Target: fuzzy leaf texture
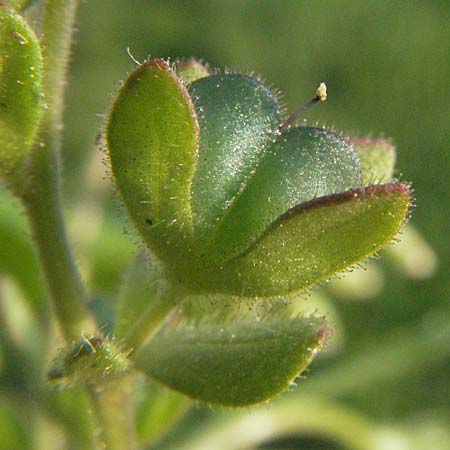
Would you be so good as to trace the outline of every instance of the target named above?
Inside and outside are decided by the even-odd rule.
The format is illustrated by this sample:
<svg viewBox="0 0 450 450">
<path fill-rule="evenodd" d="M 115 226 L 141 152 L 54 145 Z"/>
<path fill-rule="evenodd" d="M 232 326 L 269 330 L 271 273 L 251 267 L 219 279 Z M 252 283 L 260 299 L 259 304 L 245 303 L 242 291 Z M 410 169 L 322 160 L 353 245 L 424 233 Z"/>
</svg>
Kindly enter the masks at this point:
<svg viewBox="0 0 450 450">
<path fill-rule="evenodd" d="M 356 150 L 361 161 L 364 185 L 369 185 L 373 183 L 380 183 L 389 181 L 393 176 L 396 158 L 396 154 L 395 147 L 387 140 L 379 138 L 350 137 L 349 142 Z"/>
<path fill-rule="evenodd" d="M 181 285 L 188 294 L 216 293 L 265 297 L 281 295 L 298 290 L 324 279 L 374 253 L 397 233 L 407 214 L 410 194 L 408 186 L 400 182 L 364 187 L 375 164 L 371 152 L 365 152 L 363 168 L 359 154 L 346 139 L 322 128 L 296 127 L 280 132 L 280 114 L 276 96 L 256 78 L 237 74 L 217 74 L 195 79 L 185 87 L 165 61 L 156 60 L 144 63 L 133 72 L 120 90 L 106 127 L 106 139 L 115 178 L 129 213 L 148 246 L 164 264 L 165 276 L 170 283 Z"/>
<path fill-rule="evenodd" d="M 161 259 L 171 261 L 186 257 L 185 253 L 189 251 L 183 243 L 192 235 L 192 220 L 190 200 L 190 186 L 196 162 L 198 127 L 191 100 L 182 82 L 177 78 L 164 61 L 156 60 L 142 64 L 130 76 L 119 93 L 111 112 L 108 122 L 106 136 L 113 171 L 117 185 L 130 215 L 149 248 L 158 254 Z"/>
<path fill-rule="evenodd" d="M 20 183 L 20 170 L 27 152 L 32 144 L 35 137 L 43 109 L 43 104 L 40 86 L 42 59 L 39 44 L 34 33 L 22 18 L 7 7 L 0 5 L 0 177 L 9 185 Z"/>
<path fill-rule="evenodd" d="M 245 406 L 265 401 L 287 389 L 289 385 L 309 364 L 316 353 L 322 346 L 331 333 L 331 329 L 324 319 L 313 317 L 288 318 L 284 317 L 275 317 L 268 321 L 247 321 L 243 319 L 223 324 L 201 322 L 195 325 L 186 325 L 160 332 L 136 354 L 136 367 L 168 386 L 194 399 L 213 404 L 228 406 Z"/>
</svg>

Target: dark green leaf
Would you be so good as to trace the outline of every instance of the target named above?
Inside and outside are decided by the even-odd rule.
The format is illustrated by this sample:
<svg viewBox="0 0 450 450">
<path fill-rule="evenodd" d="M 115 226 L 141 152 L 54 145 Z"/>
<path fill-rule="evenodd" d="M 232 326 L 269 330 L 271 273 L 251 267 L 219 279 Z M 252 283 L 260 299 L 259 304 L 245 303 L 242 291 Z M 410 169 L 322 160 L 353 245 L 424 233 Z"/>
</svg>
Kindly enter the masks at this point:
<svg viewBox="0 0 450 450">
<path fill-rule="evenodd" d="M 221 74 L 195 80 L 189 87 L 189 91 L 194 101 L 200 125 L 200 143 L 199 158 L 192 186 L 192 207 L 197 236 L 213 228 L 231 202 L 244 186 L 246 181 L 264 153 L 265 147 L 275 139 L 276 130 L 279 123 L 279 109 L 276 97 L 264 85 L 254 78 L 243 75 L 231 74 Z"/>
<path fill-rule="evenodd" d="M 260 237 L 270 224 L 289 209 L 315 198 L 345 191 L 362 185 L 359 159 L 353 148 L 342 138 L 328 131 L 316 128 L 299 127 L 282 134 L 265 154 L 253 174 L 248 179 L 244 189 L 231 205 L 217 228 L 215 238 L 211 244 L 213 251 L 224 259 L 238 255 L 247 249 L 254 241 Z"/>
</svg>

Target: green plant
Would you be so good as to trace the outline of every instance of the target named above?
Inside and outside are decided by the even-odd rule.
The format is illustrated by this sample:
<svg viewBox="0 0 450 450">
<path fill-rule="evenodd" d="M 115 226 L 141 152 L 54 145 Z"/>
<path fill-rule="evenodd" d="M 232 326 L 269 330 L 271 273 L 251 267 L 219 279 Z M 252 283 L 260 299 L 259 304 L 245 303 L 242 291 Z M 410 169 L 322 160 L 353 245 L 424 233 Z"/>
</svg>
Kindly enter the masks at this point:
<svg viewBox="0 0 450 450">
<path fill-rule="evenodd" d="M 211 404 L 243 406 L 268 400 L 288 387 L 331 336 L 331 326 L 324 317 L 296 315 L 280 302 L 373 254 L 393 238 L 406 218 L 411 195 L 407 184 L 392 180 L 395 153 L 387 141 L 345 137 L 317 127 L 293 126 L 298 114 L 282 119 L 276 96 L 255 78 L 237 74 L 211 74 L 201 63 L 189 61 L 172 65 L 162 60 L 151 60 L 139 65 L 122 86 L 107 118 L 103 139 L 115 183 L 132 222 L 142 238 L 143 249 L 131 266 L 119 296 L 114 334 L 106 336 L 87 303 L 88 298 L 68 247 L 60 205 L 59 154 L 65 72 L 76 2 L 49 0 L 44 3 L 39 39 L 19 14 L 20 2 L 0 6 L 0 172 L 5 185 L 22 203 L 28 218 L 47 284 L 49 302 L 66 342 L 47 372 L 48 384 L 61 386 L 61 393 L 40 385 L 39 393 L 50 412 L 58 414 L 58 400 L 75 392 L 85 392 L 66 414 L 77 418 L 79 426 L 72 439 L 92 447 L 94 440 L 86 419 L 85 400 L 91 402 L 94 419 L 101 428 L 101 439 L 109 449 L 134 448 L 138 439 L 133 433 L 132 393 L 145 374 L 190 397 Z M 34 303 L 43 328 L 50 322 L 44 301 Z M 171 418 L 187 407 L 186 399 L 173 395 Z M 265 307 L 242 312 L 241 301 L 264 303 Z M 20 296 L 12 287 L 7 301 Z M 325 96 L 322 88 L 313 101 Z M 137 431 L 148 439 L 144 426 Z M 50 356 L 54 349 L 43 348 Z"/>
</svg>

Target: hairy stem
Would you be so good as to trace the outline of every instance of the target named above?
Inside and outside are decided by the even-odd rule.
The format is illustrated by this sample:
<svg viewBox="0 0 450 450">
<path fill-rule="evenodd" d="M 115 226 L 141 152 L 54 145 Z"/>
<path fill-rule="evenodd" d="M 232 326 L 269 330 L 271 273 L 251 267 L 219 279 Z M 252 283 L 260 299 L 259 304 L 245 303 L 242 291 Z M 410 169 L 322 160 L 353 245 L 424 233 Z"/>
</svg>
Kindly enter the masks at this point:
<svg viewBox="0 0 450 450">
<path fill-rule="evenodd" d="M 128 377 L 106 382 L 103 386 L 92 386 L 89 390 L 93 411 L 99 427 L 99 442 L 100 448 L 107 450 L 132 450 L 136 448 L 136 440 L 132 418 L 133 417 L 130 402 L 130 396 L 133 378 L 132 375 Z"/>
<path fill-rule="evenodd" d="M 62 119 L 66 69 L 70 51 L 71 39 L 75 16 L 77 0 L 48 0 L 44 2 L 41 30 L 41 43 L 44 61 L 44 70 L 42 87 L 47 107 L 36 142 L 28 161 L 28 172 L 20 195 L 27 211 L 34 240 L 36 244 L 50 294 L 53 308 L 66 338 L 72 339 L 83 330 L 88 331 L 93 330 L 94 324 L 85 306 L 86 300 L 80 276 L 74 263 L 68 244 L 64 220 L 61 209 L 60 181 L 59 172 L 60 167 L 59 157 L 61 142 Z"/>
</svg>

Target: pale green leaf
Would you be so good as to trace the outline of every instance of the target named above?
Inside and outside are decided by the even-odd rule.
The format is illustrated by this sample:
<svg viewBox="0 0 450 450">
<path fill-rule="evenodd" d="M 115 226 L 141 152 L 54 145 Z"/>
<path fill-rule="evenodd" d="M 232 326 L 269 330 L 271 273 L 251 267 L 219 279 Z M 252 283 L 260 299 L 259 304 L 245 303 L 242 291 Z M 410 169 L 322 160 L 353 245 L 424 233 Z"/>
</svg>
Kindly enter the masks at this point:
<svg viewBox="0 0 450 450">
<path fill-rule="evenodd" d="M 357 152 L 361 162 L 362 168 L 363 181 L 364 185 L 369 185 L 375 183 L 385 183 L 392 179 L 394 171 L 396 159 L 396 151 L 394 146 L 387 140 L 380 138 L 368 138 L 350 137 L 349 142 Z"/>
<path fill-rule="evenodd" d="M 136 427 L 139 440 L 143 443 L 149 443 L 160 437 L 173 427 L 177 422 L 187 411 L 192 404 L 191 400 L 185 396 L 164 387 L 150 379 L 146 379 L 142 386 L 138 386 L 134 394 L 136 399 L 135 412 Z"/>
<path fill-rule="evenodd" d="M 25 157 L 35 137 L 43 109 L 43 101 L 40 88 L 42 59 L 40 48 L 35 34 L 24 20 L 10 9 L 0 6 L 0 176 L 12 188 L 21 182 L 20 171 Z"/>
<path fill-rule="evenodd" d="M 193 398 L 204 402 L 229 406 L 243 406 L 268 400 L 287 389 L 292 381 L 306 368 L 316 353 L 330 335 L 331 331 L 324 319 L 315 317 L 303 318 L 274 317 L 270 320 L 252 321 L 241 319 L 220 323 L 202 322 L 192 325 L 180 326 L 158 334 L 136 354 L 136 366 L 149 375 L 170 387 Z"/>
<path fill-rule="evenodd" d="M 162 275 L 160 266 L 146 253 L 142 252 L 137 256 L 130 266 L 118 297 L 118 302 L 115 326 L 115 335 L 120 338 L 124 337 L 130 330 L 152 305 L 158 304 L 159 297 L 164 286 L 164 279 Z"/>
<path fill-rule="evenodd" d="M 174 69 L 177 75 L 186 85 L 198 79 L 206 77 L 210 74 L 207 67 L 199 61 L 192 58 L 189 59 L 181 60 L 176 62 Z"/>
</svg>

